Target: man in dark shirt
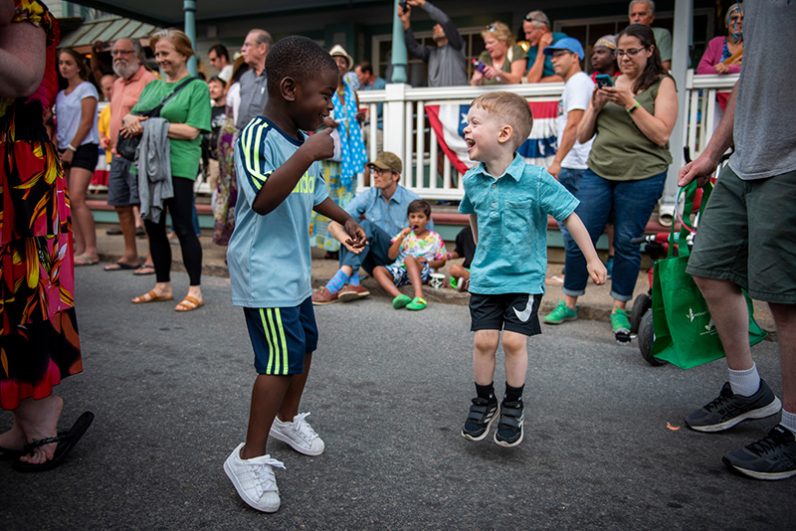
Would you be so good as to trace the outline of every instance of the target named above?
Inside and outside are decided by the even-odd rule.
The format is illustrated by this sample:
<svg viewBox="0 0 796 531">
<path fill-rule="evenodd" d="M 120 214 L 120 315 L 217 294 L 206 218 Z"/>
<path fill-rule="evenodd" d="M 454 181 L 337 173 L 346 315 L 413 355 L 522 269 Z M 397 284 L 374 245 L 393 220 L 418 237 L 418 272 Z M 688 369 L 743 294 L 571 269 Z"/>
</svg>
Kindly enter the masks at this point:
<svg viewBox="0 0 796 531">
<path fill-rule="evenodd" d="M 464 50 L 464 42 L 454 24 L 446 14 L 426 0 L 406 0 L 406 10 L 399 9 L 399 15 L 403 25 L 407 50 L 414 57 L 419 58 L 428 63 L 428 87 L 468 85 L 468 80 Z M 422 45 L 415 38 L 410 25 L 411 7 L 418 7 L 426 11 L 436 23 L 432 31 L 432 37 L 435 43 L 434 47 Z"/>
</svg>

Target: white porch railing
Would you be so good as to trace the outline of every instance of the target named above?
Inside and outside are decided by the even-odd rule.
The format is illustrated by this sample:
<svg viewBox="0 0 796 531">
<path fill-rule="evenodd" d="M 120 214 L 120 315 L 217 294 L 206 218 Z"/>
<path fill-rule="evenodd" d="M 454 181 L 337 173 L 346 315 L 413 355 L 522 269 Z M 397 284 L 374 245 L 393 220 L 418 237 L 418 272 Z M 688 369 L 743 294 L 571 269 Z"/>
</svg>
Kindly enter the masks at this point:
<svg viewBox="0 0 796 531">
<path fill-rule="evenodd" d="M 363 132 L 367 140 L 369 161 L 377 156 L 377 105 L 383 103 L 383 149 L 399 154 L 405 164 L 401 184 L 427 199 L 461 199 L 463 193 L 460 176 L 445 155 L 437 147 L 437 135 L 430 126 L 425 110 L 426 105 L 466 104 L 479 95 L 493 90 L 509 90 L 525 97 L 530 101 L 555 101 L 559 99 L 564 87 L 562 83 L 550 84 L 523 84 L 499 87 L 465 87 L 413 88 L 403 85 L 390 85 L 383 91 L 363 91 L 358 94 L 361 106 L 368 106 L 370 122 Z M 689 71 L 686 82 L 687 108 L 681 110 L 685 119 L 684 142 L 694 157 L 705 147 L 720 117 L 720 110 L 716 101 L 716 92 L 723 90 L 731 90 L 738 76 L 698 76 Z M 364 175 L 359 175 L 358 190 L 365 188 Z M 682 160 L 677 153 L 674 162 Z"/>
</svg>

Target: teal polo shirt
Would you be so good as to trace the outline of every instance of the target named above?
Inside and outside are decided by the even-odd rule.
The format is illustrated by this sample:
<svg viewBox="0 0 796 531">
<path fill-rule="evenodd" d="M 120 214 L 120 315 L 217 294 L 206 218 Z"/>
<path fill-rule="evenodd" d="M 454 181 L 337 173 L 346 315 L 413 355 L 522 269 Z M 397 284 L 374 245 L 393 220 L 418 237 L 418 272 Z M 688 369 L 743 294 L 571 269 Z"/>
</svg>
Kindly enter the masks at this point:
<svg viewBox="0 0 796 531">
<path fill-rule="evenodd" d="M 502 175 L 496 177 L 489 174 L 482 163 L 468 171 L 463 178 L 464 194 L 458 212 L 477 215 L 478 238 L 475 255 L 471 265 L 470 292 L 484 295 L 514 293 L 541 294 L 545 292 L 545 279 L 547 268 L 547 215 L 551 215 L 561 223 L 576 210 L 579 201 L 543 168 L 527 164 L 521 156 L 517 155 Z"/>
</svg>

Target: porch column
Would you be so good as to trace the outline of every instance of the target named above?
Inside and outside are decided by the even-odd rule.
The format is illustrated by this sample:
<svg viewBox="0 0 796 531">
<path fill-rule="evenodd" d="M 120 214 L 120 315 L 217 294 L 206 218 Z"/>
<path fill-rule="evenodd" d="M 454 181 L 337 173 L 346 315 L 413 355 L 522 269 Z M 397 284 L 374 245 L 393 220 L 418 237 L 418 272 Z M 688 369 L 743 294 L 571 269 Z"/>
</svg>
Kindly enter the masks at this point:
<svg viewBox="0 0 796 531">
<path fill-rule="evenodd" d="M 404 33 L 402 24 L 398 14 L 398 5 L 397 0 L 394 0 L 394 11 L 392 41 L 391 56 L 392 72 L 390 82 L 395 83 L 406 83 L 407 79 L 406 67 L 407 65 L 407 55 L 404 37 Z"/>
<path fill-rule="evenodd" d="M 196 51 L 196 26 L 195 22 L 196 4 L 196 0 L 183 0 L 184 20 L 184 31 L 189 38 L 195 51 Z M 194 76 L 197 74 L 197 59 L 195 55 L 190 58 L 187 65 L 190 74 Z"/>
<path fill-rule="evenodd" d="M 670 139 L 670 148 L 673 158 L 672 164 L 669 169 L 666 183 L 660 206 L 660 216 L 663 221 L 670 222 L 672 218 L 673 210 L 677 189 L 677 174 L 684 163 L 683 148 L 685 146 L 687 117 L 686 112 L 687 93 L 686 88 L 686 81 L 689 57 L 688 58 L 689 46 L 693 39 L 692 33 L 693 21 L 693 0 L 675 0 L 673 27 L 672 73 L 677 87 L 678 111 L 677 120 Z"/>
</svg>

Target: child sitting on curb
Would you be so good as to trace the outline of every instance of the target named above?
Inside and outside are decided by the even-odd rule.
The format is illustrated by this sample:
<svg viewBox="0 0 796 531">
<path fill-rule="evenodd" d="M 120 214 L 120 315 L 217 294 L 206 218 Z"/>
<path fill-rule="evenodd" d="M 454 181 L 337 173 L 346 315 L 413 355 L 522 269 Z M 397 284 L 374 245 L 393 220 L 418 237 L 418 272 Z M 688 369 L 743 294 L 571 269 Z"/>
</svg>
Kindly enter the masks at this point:
<svg viewBox="0 0 796 531">
<path fill-rule="evenodd" d="M 414 200 L 409 204 L 408 211 L 409 226 L 394 237 L 388 252 L 389 258 L 395 260 L 393 264 L 386 266 L 377 266 L 373 271 L 374 277 L 387 292 L 394 297 L 392 303 L 395 309 L 405 308 L 409 310 L 418 311 L 426 308 L 428 302 L 423 298 L 422 285 L 429 282 L 432 271 L 443 266 L 445 262 L 446 251 L 443 239 L 438 233 L 426 229 L 431 216 L 431 208 L 429 203 L 423 200 Z M 397 289 L 408 283 L 412 285 L 414 292 L 414 299 L 402 293 Z"/>
</svg>

